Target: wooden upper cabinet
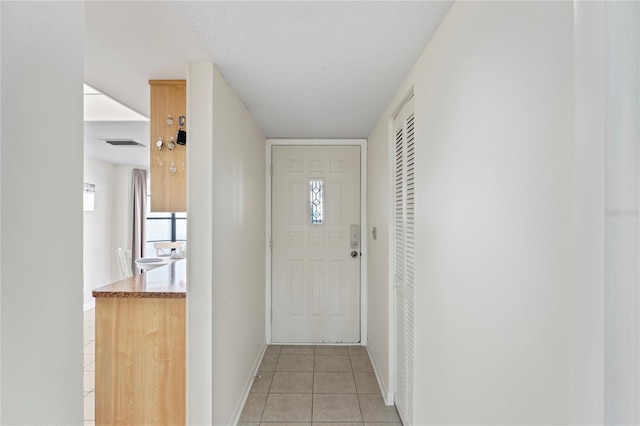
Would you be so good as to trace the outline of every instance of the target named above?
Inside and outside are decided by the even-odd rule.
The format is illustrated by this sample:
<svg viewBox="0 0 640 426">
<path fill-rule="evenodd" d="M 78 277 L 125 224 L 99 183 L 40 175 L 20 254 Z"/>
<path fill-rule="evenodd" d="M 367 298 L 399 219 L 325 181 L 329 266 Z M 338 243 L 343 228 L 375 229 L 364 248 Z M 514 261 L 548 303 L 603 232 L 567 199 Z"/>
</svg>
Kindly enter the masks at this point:
<svg viewBox="0 0 640 426">
<path fill-rule="evenodd" d="M 178 131 L 181 127 L 179 121 L 180 116 L 186 117 L 186 80 L 149 80 L 150 88 L 150 156 L 151 204 L 150 208 L 152 212 L 186 212 L 186 145 L 180 145 L 176 144 Z M 157 142 L 161 137 L 163 143 L 161 149 L 158 149 Z M 170 141 L 176 146 L 169 150 Z M 187 131 L 186 120 L 182 129 Z M 169 124 L 170 116 L 173 122 Z"/>
</svg>

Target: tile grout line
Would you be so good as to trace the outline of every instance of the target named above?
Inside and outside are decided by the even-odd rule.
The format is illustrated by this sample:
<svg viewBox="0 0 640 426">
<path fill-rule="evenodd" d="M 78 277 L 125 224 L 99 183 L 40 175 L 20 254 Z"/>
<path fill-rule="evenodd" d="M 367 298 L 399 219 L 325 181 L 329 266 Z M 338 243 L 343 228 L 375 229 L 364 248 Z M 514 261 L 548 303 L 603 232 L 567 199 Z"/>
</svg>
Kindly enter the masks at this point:
<svg viewBox="0 0 640 426">
<path fill-rule="evenodd" d="M 324 348 L 318 348 L 317 345 L 311 345 L 313 348 L 311 352 L 312 358 L 311 372 L 312 376 L 310 396 L 311 396 L 311 424 L 313 424 L 313 417 L 315 410 L 315 394 L 321 395 L 315 392 L 315 375 L 323 373 L 334 374 L 338 374 L 342 371 L 337 371 L 318 372 L 315 368 L 315 362 L 318 356 L 339 355 L 343 355 L 340 353 L 323 353 Z M 367 354 L 363 355 L 357 352 L 352 352 L 347 349 L 347 355 L 349 360 L 350 370 L 349 372 L 355 388 L 355 395 L 357 400 L 359 412 L 361 416 L 359 422 L 364 423 L 364 419 L 362 403 L 360 399 L 361 395 L 358 390 L 355 375 L 356 373 L 353 366 L 353 357 L 358 357 L 361 365 L 360 358 L 365 358 L 369 361 Z M 266 395 L 267 400 L 270 396 L 276 394 L 272 392 L 273 390 L 273 380 L 276 372 L 277 366 L 283 353 L 282 345 L 274 356 L 276 360 L 271 382 L 270 383 Z M 264 416 L 266 412 L 267 401 L 262 409 L 260 418 L 260 422 L 265 422 Z M 348 395 L 349 392 L 332 392 L 328 394 L 333 394 L 337 395 L 342 394 Z M 306 392 L 297 392 L 294 394 L 303 394 Z M 301 351 L 297 351 L 299 355 L 302 355 Z M 361 372 L 360 374 L 364 374 L 367 372 Z M 304 352 L 309 353 L 306 350 Z"/>
<path fill-rule="evenodd" d="M 317 346 L 314 345 L 314 351 L 312 367 L 312 379 L 311 400 L 311 417 L 310 421 L 312 425 L 313 424 L 314 402 L 315 390 L 314 392 L 315 380 L 315 358 L 316 354 Z"/>
<path fill-rule="evenodd" d="M 364 425 L 364 418 L 360 401 L 360 396 L 358 392 L 357 385 L 355 379 L 355 373 L 353 368 L 352 357 L 350 350 L 349 353 L 349 359 L 351 364 L 351 368 L 354 381 L 354 385 L 356 388 L 356 396 L 361 417 L 362 422 Z"/>
<path fill-rule="evenodd" d="M 265 399 L 265 403 L 262 409 L 260 417 L 260 421 L 257 423 L 262 423 L 264 415 L 265 409 L 266 411 L 266 406 L 269 398 L 271 387 L 273 384 L 273 380 L 275 376 L 275 371 L 280 357 L 281 349 L 280 347 L 280 351 L 278 353 L 274 369 L 268 391 Z M 264 354 L 263 357 L 264 359 Z"/>
</svg>

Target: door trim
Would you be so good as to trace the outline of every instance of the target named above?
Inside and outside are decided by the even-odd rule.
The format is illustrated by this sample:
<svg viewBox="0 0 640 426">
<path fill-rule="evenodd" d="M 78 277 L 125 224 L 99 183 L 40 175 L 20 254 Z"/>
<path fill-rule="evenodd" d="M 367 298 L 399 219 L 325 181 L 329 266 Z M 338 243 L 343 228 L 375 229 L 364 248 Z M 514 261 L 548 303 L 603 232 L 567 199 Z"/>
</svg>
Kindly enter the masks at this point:
<svg viewBox="0 0 640 426">
<path fill-rule="evenodd" d="M 271 321 L 272 295 L 271 291 L 272 283 L 272 253 L 271 249 L 272 227 L 271 223 L 272 209 L 271 201 L 272 193 L 271 173 L 272 155 L 272 146 L 327 146 L 333 145 L 344 146 L 360 146 L 360 216 L 361 238 L 360 277 L 360 334 L 361 338 L 360 345 L 366 346 L 367 342 L 367 274 L 367 243 L 368 231 L 366 222 L 367 166 L 367 139 L 266 139 L 266 180 L 266 219 L 265 258 L 265 332 L 267 345 L 272 343 L 271 331 L 272 327 Z"/>
</svg>

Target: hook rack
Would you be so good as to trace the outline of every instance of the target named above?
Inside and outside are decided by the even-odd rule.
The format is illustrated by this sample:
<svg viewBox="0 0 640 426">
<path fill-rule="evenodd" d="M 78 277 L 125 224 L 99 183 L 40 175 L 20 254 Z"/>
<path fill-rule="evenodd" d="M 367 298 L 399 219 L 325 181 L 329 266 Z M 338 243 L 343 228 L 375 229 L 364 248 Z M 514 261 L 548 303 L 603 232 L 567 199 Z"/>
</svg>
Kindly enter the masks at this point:
<svg viewBox="0 0 640 426">
<path fill-rule="evenodd" d="M 186 211 L 186 149 L 180 147 L 178 135 L 179 123 L 186 122 L 186 80 L 149 80 L 151 113 L 150 121 L 151 143 L 150 151 L 151 159 L 150 165 L 151 183 L 151 211 Z M 152 145 L 160 140 L 162 145 Z M 186 130 L 186 125 L 182 130 Z"/>
</svg>

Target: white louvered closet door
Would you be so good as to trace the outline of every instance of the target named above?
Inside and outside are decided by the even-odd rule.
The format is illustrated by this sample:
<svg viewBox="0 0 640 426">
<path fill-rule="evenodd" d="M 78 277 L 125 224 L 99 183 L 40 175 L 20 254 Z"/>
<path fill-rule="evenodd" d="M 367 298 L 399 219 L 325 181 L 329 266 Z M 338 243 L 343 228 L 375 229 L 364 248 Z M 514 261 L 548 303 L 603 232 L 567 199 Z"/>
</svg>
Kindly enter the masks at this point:
<svg viewBox="0 0 640 426">
<path fill-rule="evenodd" d="M 394 121 L 394 191 L 395 289 L 395 351 L 396 357 L 395 380 L 395 404 L 404 425 L 413 425 L 413 354 L 414 322 L 414 303 L 413 299 L 415 254 L 414 187 L 415 145 L 413 97 L 403 107 Z"/>
</svg>

